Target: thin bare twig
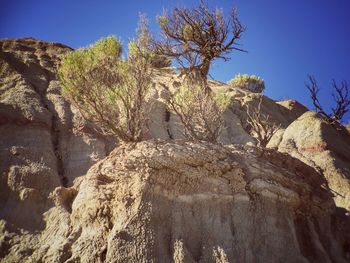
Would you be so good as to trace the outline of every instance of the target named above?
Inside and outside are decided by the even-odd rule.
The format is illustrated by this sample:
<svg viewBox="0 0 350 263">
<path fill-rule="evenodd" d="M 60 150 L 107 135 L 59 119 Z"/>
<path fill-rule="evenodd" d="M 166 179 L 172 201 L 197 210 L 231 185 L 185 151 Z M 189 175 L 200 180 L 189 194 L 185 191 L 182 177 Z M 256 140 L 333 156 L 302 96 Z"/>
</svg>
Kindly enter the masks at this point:
<svg viewBox="0 0 350 263">
<path fill-rule="evenodd" d="M 247 114 L 248 116 L 247 121 L 250 127 L 250 129 L 249 133 L 257 139 L 259 148 L 260 147 L 265 148 L 268 143 L 272 137 L 280 127 L 280 124 L 278 125 L 273 122 L 272 124 L 270 121 L 270 116 L 267 114 L 262 114 L 261 111 L 262 95 L 259 99 L 258 105 L 252 109 L 248 106 L 247 107 Z"/>
</svg>

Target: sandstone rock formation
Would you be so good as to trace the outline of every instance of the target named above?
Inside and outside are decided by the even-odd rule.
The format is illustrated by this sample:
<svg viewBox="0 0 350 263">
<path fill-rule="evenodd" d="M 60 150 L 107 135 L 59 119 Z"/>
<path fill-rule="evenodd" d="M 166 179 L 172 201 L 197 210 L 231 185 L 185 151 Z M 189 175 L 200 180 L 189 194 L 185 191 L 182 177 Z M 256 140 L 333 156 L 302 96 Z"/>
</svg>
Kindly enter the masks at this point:
<svg viewBox="0 0 350 263">
<path fill-rule="evenodd" d="M 330 188 L 334 193 L 337 206 L 343 207 L 350 211 L 350 133 L 343 127 L 339 125 L 329 125 L 314 112 L 306 112 L 291 124 L 284 130 L 276 134 L 269 143 L 269 147 L 276 148 L 280 151 L 287 153 L 294 157 L 299 159 L 318 170 L 326 178 Z"/>
<path fill-rule="evenodd" d="M 224 147 L 207 144 L 195 144 L 186 142 L 149 141 L 137 144 L 128 144 L 118 147 L 105 159 L 96 164 L 71 188 L 58 187 L 50 197 L 57 205 L 45 213 L 46 230 L 34 235 L 27 235 L 25 248 L 12 237 L 4 261 L 9 262 L 13 259 L 32 262 L 216 262 L 347 262 L 343 249 L 344 239 L 332 221 L 337 218 L 336 210 L 329 191 L 324 188 L 325 180 L 310 167 L 295 159 L 272 151 L 259 158 L 260 153 L 252 148 L 233 146 Z"/>
<path fill-rule="evenodd" d="M 233 88 L 227 85 L 217 81 L 209 81 L 209 85 L 214 92 L 224 93 L 232 97 L 232 105 L 224 112 L 225 129 L 223 130 L 219 141 L 224 144 L 248 144 L 252 145 L 257 144 L 255 140 L 247 131 L 247 106 L 256 107 L 262 97 L 261 111 L 265 114 L 270 116 L 270 121 L 281 125 L 281 128 L 285 128 L 307 110 L 304 106 L 294 101 L 276 102 L 267 97 L 260 94 L 250 92 L 246 90 L 238 88 Z M 151 122 L 150 127 L 150 137 L 164 139 L 183 139 L 181 124 L 177 116 L 171 113 L 167 116 L 166 106 L 163 101 L 169 96 L 169 92 L 173 92 L 182 84 L 182 78 L 173 73 L 160 71 L 155 73 L 154 80 L 153 98 L 156 99 L 151 110 L 150 115 Z"/>
<path fill-rule="evenodd" d="M 121 145 L 109 155 L 117 141 L 95 134 L 93 125 L 84 121 L 78 111 L 62 95 L 56 71 L 61 56 L 72 49 L 64 45 L 28 39 L 0 40 L 0 262 L 245 262 L 345 262 L 350 259 L 349 196 L 349 156 L 350 142 L 343 130 L 328 126 L 296 101 L 276 102 L 263 96 L 261 110 L 282 126 L 269 145 L 276 150 L 261 151 L 254 147 L 256 140 L 247 132 L 246 107 L 257 105 L 261 95 L 210 80 L 210 87 L 216 92 L 224 92 L 232 96 L 232 105 L 225 113 L 225 125 L 219 141 L 225 146 L 189 143 L 176 139 L 183 139 L 181 123 L 175 115 L 167 111 L 164 101 L 169 94 L 180 86 L 182 79 L 174 73 L 163 71 L 155 72 L 151 100 L 149 141 L 138 144 Z"/>
<path fill-rule="evenodd" d="M 8 222 L 27 229 L 35 229 L 43 227 L 42 214 L 50 206 L 47 201 L 48 194 L 61 185 L 71 185 L 75 177 L 85 174 L 91 165 L 98 160 L 106 156 L 110 144 L 106 139 L 82 130 L 82 128 L 89 129 L 75 109 L 62 97 L 56 71 L 60 56 L 71 49 L 61 44 L 55 43 L 48 43 L 28 38 L 17 40 L 1 40 L 0 45 L 0 173 L 0 216 Z"/>
</svg>

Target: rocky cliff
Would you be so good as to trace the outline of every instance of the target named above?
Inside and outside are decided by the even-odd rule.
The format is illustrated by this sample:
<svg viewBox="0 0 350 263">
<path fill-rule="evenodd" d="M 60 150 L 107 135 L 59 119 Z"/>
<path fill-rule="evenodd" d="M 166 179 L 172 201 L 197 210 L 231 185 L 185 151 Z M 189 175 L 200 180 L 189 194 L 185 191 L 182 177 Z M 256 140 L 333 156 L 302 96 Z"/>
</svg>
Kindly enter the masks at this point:
<svg viewBox="0 0 350 263">
<path fill-rule="evenodd" d="M 258 104 L 258 95 L 214 81 L 209 84 L 215 92 L 224 92 L 233 97 L 232 106 L 224 113 L 226 127 L 220 138 L 222 146 L 203 143 L 195 144 L 183 141 L 180 123 L 176 116 L 167 112 L 164 101 L 168 91 L 176 89 L 182 80 L 177 74 L 159 71 L 155 74 L 152 91 L 154 101 L 150 110 L 150 124 L 149 141 L 136 144 L 122 144 L 112 151 L 117 142 L 94 132 L 93 125 L 84 121 L 78 111 L 62 97 L 56 70 L 62 55 L 72 49 L 64 45 L 29 39 L 0 40 L 0 262 L 243 262 L 348 262 L 350 258 L 350 226 L 349 221 L 350 199 L 350 135 L 341 127 L 329 126 L 316 115 L 294 101 L 276 102 L 264 96 L 260 109 L 271 116 L 271 120 L 282 126 L 269 145 L 270 149 L 263 152 L 255 147 L 255 139 L 246 132 L 246 105 Z"/>
<path fill-rule="evenodd" d="M 70 106 L 62 96 L 56 74 L 56 70 L 60 56 L 71 49 L 61 44 L 47 43 L 31 39 L 22 39 L 18 40 L 5 40 L 0 42 L 0 139 L 0 171 L 1 175 L 0 196 L 1 217 L 10 223 L 14 223 L 20 227 L 31 229 L 42 224 L 41 214 L 50 206 L 47 201 L 48 195 L 59 185 L 71 185 L 74 178 L 83 175 L 94 162 L 106 156 L 109 151 L 109 144 L 107 139 L 87 132 L 89 126 L 85 123 L 75 109 Z"/>
</svg>

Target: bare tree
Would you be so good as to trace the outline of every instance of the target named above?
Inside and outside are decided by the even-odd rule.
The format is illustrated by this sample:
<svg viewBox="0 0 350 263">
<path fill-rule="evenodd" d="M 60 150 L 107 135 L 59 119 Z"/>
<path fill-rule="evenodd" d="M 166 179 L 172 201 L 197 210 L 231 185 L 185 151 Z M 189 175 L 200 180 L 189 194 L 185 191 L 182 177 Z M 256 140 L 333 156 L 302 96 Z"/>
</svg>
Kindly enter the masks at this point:
<svg viewBox="0 0 350 263">
<path fill-rule="evenodd" d="M 261 113 L 261 109 L 262 97 L 260 97 L 257 107 L 254 107 L 252 110 L 248 105 L 247 110 L 247 117 L 248 115 L 247 121 L 250 127 L 249 133 L 257 139 L 259 148 L 260 147 L 265 148 L 268 143 L 272 137 L 280 127 L 281 126 L 274 123 L 275 122 L 271 123 L 269 114 L 263 114 Z"/>
<path fill-rule="evenodd" d="M 343 117 L 350 109 L 350 103 L 349 90 L 348 85 L 346 81 L 342 81 L 339 87 L 333 79 L 333 87 L 336 92 L 331 94 L 336 104 L 331 113 L 326 113 L 326 112 L 321 105 L 317 97 L 320 90 L 314 76 L 308 75 L 309 80 L 311 84 L 306 84 L 307 89 L 309 90 L 312 101 L 316 111 L 325 119 L 328 123 L 333 124 L 337 122 L 340 122 Z"/>
<path fill-rule="evenodd" d="M 230 17 L 226 20 L 221 9 L 210 10 L 202 0 L 199 6 L 191 9 L 187 8 L 175 8 L 170 15 L 165 12 L 163 15 L 158 17 L 158 22 L 163 34 L 163 39 L 159 40 L 153 40 L 151 46 L 157 53 L 175 59 L 179 63 L 183 70 L 185 76 L 196 79 L 205 87 L 202 88 L 207 88 L 207 76 L 209 71 L 210 65 L 214 59 L 219 58 L 224 59 L 225 61 L 229 60 L 228 53 L 234 50 L 241 51 L 245 51 L 238 47 L 237 41 L 241 36 L 245 29 L 239 21 L 236 8 L 231 10 Z"/>
</svg>

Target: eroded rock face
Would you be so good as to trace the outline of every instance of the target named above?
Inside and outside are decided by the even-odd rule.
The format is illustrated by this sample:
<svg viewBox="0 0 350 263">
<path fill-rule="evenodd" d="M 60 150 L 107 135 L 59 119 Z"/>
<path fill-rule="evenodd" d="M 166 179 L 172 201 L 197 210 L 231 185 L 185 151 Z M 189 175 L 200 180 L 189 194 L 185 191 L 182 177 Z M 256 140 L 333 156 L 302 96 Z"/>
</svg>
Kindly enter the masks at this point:
<svg viewBox="0 0 350 263">
<path fill-rule="evenodd" d="M 182 138 L 182 125 L 174 114 L 167 112 L 164 99 L 181 85 L 181 78 L 176 74 L 160 71 L 155 73 L 152 91 L 154 100 L 150 109 L 150 128 L 149 139 L 157 138 L 163 141 L 152 140 L 138 144 L 121 145 L 106 157 L 116 144 L 115 140 L 96 134 L 92 125 L 83 120 L 79 112 L 61 94 L 61 87 L 56 75 L 56 69 L 63 54 L 72 49 L 61 44 L 44 42 L 33 39 L 0 40 L 0 262 L 241 262 L 346 262 L 350 258 L 349 212 L 335 207 L 332 197 L 335 191 L 349 197 L 347 166 L 347 140 L 329 140 L 338 136 L 313 119 L 306 123 L 295 120 L 307 110 L 294 101 L 277 102 L 263 96 L 261 107 L 262 113 L 270 115 L 270 120 L 281 125 L 281 130 L 276 134 L 271 146 L 296 157 L 268 150 L 263 153 L 253 147 L 255 139 L 246 132 L 246 107 L 257 105 L 261 95 L 230 87 L 217 81 L 208 82 L 214 92 L 224 92 L 233 97 L 232 106 L 224 113 L 226 127 L 219 140 L 225 147 L 202 143 L 196 144 L 173 140 Z M 327 152 L 318 155 L 311 154 L 316 147 L 308 144 L 304 134 L 308 134 L 322 148 L 325 141 Z M 346 203 L 336 197 L 337 205 L 348 208 Z M 292 147 L 290 141 L 298 142 Z M 313 138 L 311 131 L 317 131 Z"/>
<path fill-rule="evenodd" d="M 61 88 L 56 74 L 56 70 L 61 56 L 70 51 L 70 47 L 57 43 L 49 43 L 29 38 L 23 39 L 6 39 L 0 41 L 0 134 L 2 139 L 0 143 L 0 154 L 1 158 L 0 171 L 1 175 L 0 189 L 3 189 L 0 204 L 6 201 L 10 191 L 15 191 L 17 196 L 22 189 L 26 188 L 39 191 L 44 197 L 56 187 L 60 185 L 71 186 L 74 179 L 86 173 L 90 166 L 107 155 L 115 145 L 115 140 L 101 136 L 93 132 L 92 126 L 84 121 L 76 108 L 71 105 L 61 94 Z M 153 89 L 152 89 L 154 101 L 150 110 L 150 131 L 149 138 L 170 139 L 182 139 L 182 127 L 178 117 L 171 113 L 167 112 L 164 101 L 167 96 L 181 85 L 182 80 L 177 74 L 161 71 L 155 73 Z M 210 81 L 210 85 L 215 92 L 225 92 L 234 98 L 232 105 L 225 113 L 225 128 L 221 134 L 220 141 L 225 144 L 237 143 L 255 145 L 255 140 L 246 132 L 245 125 L 246 116 L 245 107 L 249 104 L 257 104 L 258 95 L 241 89 L 233 89 L 224 84 L 214 81 Z M 285 127 L 299 116 L 292 110 L 278 104 L 264 96 L 262 107 L 263 112 L 271 115 L 271 120 Z M 43 188 L 33 187 L 32 183 L 24 183 L 30 181 L 43 182 Z M 36 178 L 25 179 L 31 174 Z"/>
<path fill-rule="evenodd" d="M 89 127 L 82 119 L 79 113 L 62 97 L 59 83 L 57 79 L 56 72 L 60 56 L 71 49 L 61 44 L 55 43 L 48 43 L 29 38 L 16 40 L 0 40 L 0 47 L 0 188 L 0 217 L 4 219 L 9 223 L 21 228 L 31 230 L 43 228 L 42 213 L 48 209 L 53 204 L 47 198 L 50 192 L 60 185 L 71 186 L 75 177 L 85 174 L 92 164 L 105 157 L 110 150 L 108 139 L 85 131 Z"/>
<path fill-rule="evenodd" d="M 244 89 L 231 87 L 221 82 L 211 80 L 207 83 L 213 91 L 219 93 L 224 93 L 232 98 L 232 102 L 230 106 L 224 113 L 224 128 L 219 137 L 219 142 L 225 144 L 233 144 L 256 145 L 256 140 L 247 132 L 249 129 L 247 121 L 247 107 L 253 109 L 258 106 L 260 98 L 262 99 L 261 108 L 262 114 L 269 116 L 269 122 L 280 125 L 281 129 L 285 128 L 307 110 L 304 106 L 295 101 L 290 100 L 277 102 L 261 94 L 254 93 Z M 166 111 L 165 99 L 169 97 L 169 93 L 174 93 L 182 84 L 183 78 L 176 74 L 163 71 L 156 71 L 153 78 L 154 82 L 152 91 L 155 102 L 153 102 L 150 113 L 150 138 L 169 139 L 183 139 L 182 125 L 178 117 L 174 113 Z"/>
<path fill-rule="evenodd" d="M 148 141 L 137 144 L 128 144 L 118 147 L 105 159 L 94 165 L 84 177 L 71 188 L 57 187 L 51 197 L 56 206 L 45 213 L 46 229 L 36 235 L 28 236 L 26 246 L 15 243 L 16 238 L 12 236 L 5 260 L 25 260 L 37 262 L 221 262 L 346 262 L 346 255 L 343 246 L 346 239 L 334 223 L 336 210 L 329 191 L 324 188 L 325 181 L 318 173 L 298 160 L 275 152 L 266 152 L 263 156 L 253 148 L 233 146 L 224 147 L 201 143 L 197 144 L 185 142 Z"/>
<path fill-rule="evenodd" d="M 335 126 L 329 125 L 314 112 L 306 112 L 284 130 L 276 134 L 269 143 L 269 147 L 278 149 L 278 151 L 287 153 L 294 157 L 299 159 L 318 170 L 326 179 L 335 196 L 335 203 L 339 206 L 350 210 L 350 133 L 343 127 L 339 125 Z"/>
</svg>

